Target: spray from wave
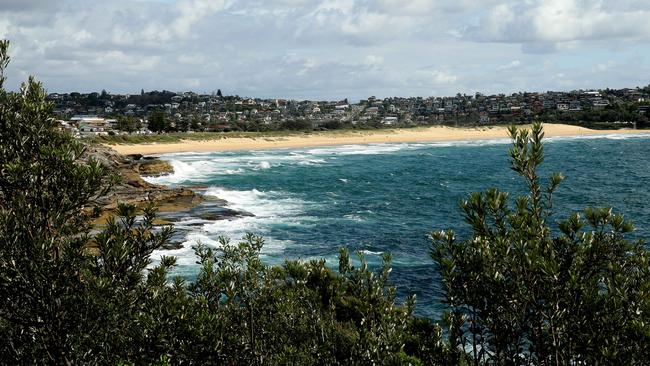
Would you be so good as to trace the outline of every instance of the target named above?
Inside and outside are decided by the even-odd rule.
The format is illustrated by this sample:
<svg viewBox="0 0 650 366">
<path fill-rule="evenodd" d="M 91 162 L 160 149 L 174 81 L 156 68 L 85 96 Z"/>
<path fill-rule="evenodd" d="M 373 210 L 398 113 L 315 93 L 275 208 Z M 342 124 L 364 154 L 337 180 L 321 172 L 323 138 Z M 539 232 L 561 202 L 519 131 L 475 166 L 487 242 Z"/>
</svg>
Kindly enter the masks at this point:
<svg viewBox="0 0 650 366">
<path fill-rule="evenodd" d="M 215 197 L 228 201 L 228 208 L 241 212 L 244 215 L 221 220 L 212 221 L 193 218 L 180 221 L 176 227 L 186 231 L 185 238 L 178 249 L 156 251 L 152 256 L 155 262 L 163 255 L 168 255 L 180 257 L 178 263 L 180 267 L 195 265 L 197 259 L 192 248 L 199 243 L 217 248 L 220 244 L 219 237 L 223 236 L 233 242 L 240 241 L 248 232 L 265 237 L 264 255 L 280 253 L 289 245 L 294 243 L 290 240 L 284 240 L 274 236 L 273 231 L 292 227 L 313 225 L 317 219 L 305 214 L 307 209 L 314 206 L 314 204 L 296 197 L 284 192 L 273 191 L 263 192 L 256 189 L 246 190 L 232 190 L 221 187 L 209 187 L 203 195 L 210 197 Z"/>
</svg>

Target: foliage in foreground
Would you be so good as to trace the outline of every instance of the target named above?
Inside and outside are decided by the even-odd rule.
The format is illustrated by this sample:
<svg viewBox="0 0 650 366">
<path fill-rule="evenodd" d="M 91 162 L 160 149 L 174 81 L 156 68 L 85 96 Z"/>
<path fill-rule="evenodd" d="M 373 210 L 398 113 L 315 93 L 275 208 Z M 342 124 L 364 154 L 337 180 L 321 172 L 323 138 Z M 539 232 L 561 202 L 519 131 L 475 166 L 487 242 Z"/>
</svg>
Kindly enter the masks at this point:
<svg viewBox="0 0 650 366">
<path fill-rule="evenodd" d="M 552 194 L 563 179 L 560 174 L 552 175 L 548 187 L 542 187 L 536 169 L 543 162 L 542 125 L 534 124 L 531 132 L 511 128 L 513 146 L 510 152 L 512 169 L 524 179 L 529 189 L 529 195 L 516 198 L 514 208 L 508 207 L 508 194 L 495 189 L 473 194 L 461 204 L 465 219 L 473 228 L 473 237 L 458 243 L 452 230 L 433 233 L 432 257 L 439 264 L 450 312 L 446 315 L 454 327 L 449 338 L 450 344 L 468 350 L 467 357 L 475 364 L 517 365 L 522 364 L 640 364 L 650 360 L 650 270 L 647 250 L 641 242 L 630 242 L 624 239 L 624 234 L 633 230 L 632 225 L 608 208 L 598 209 L 590 208 L 559 223 L 559 232 L 554 233 L 548 224 L 552 211 Z"/>
<path fill-rule="evenodd" d="M 97 212 L 94 201 L 107 191 L 113 179 L 96 161 L 81 162 L 84 146 L 56 130 L 42 85 L 30 78 L 18 94 L 4 92 L 2 74 L 8 62 L 6 41 L 0 44 L 0 299 L 0 364 L 313 364 L 552 364 L 637 363 L 648 359 L 648 322 L 649 292 L 647 252 L 640 244 L 628 243 L 622 236 L 632 227 L 609 210 L 587 210 L 586 218 L 592 230 L 583 231 L 584 221 L 576 215 L 560 225 L 561 234 L 555 237 L 548 226 L 551 196 L 561 177 L 555 176 L 548 191 L 542 190 L 535 170 L 542 160 L 541 126 L 535 125 L 531 136 L 514 129 L 513 168 L 527 180 L 531 194 L 516 201 L 515 209 L 508 208 L 506 194 L 495 190 L 473 195 L 462 206 L 475 234 L 472 239 L 458 243 L 451 232 L 434 233 L 433 257 L 439 263 L 450 311 L 446 316 L 446 329 L 412 315 L 413 300 L 397 305 L 394 288 L 389 284 L 390 256 L 386 255 L 380 272 L 371 271 L 361 255 L 359 267 L 353 267 L 347 250 L 341 250 L 338 272 L 326 267 L 324 261 L 286 261 L 282 266 L 266 266 L 259 257 L 264 240 L 251 234 L 234 244 L 222 239 L 218 248 L 196 247 L 200 268 L 195 282 L 168 278 L 175 259 L 164 257 L 152 268 L 149 255 L 168 241 L 172 228 L 154 229 L 155 208 L 149 206 L 137 217 L 134 206 L 120 205 L 118 217 L 110 220 L 101 232 L 91 231 L 90 221 Z"/>
</svg>

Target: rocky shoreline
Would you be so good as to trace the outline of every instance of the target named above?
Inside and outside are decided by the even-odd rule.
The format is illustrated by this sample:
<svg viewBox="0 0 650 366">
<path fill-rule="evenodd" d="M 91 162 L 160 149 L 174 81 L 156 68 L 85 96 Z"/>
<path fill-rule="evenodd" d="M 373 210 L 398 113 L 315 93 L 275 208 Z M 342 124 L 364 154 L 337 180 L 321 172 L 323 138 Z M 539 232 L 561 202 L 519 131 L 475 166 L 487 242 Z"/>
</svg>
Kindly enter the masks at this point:
<svg viewBox="0 0 650 366">
<path fill-rule="evenodd" d="M 145 176 L 158 176 L 173 173 L 173 168 L 168 162 L 152 157 L 145 157 L 141 155 L 121 155 L 109 147 L 99 145 L 87 146 L 84 159 L 94 158 L 113 174 L 117 175 L 122 179 L 112 187 L 109 193 L 99 199 L 98 203 L 103 209 L 103 213 L 96 221 L 97 226 L 103 224 L 107 218 L 115 214 L 118 203 L 127 203 L 142 208 L 152 202 L 158 206 L 158 211 L 162 213 L 185 211 L 197 206 L 205 200 L 201 195 L 187 188 L 173 188 L 152 184 L 141 178 Z"/>
<path fill-rule="evenodd" d="M 199 193 L 200 189 L 175 188 L 149 183 L 142 177 L 151 177 L 173 174 L 173 168 L 169 162 L 162 160 L 157 157 L 145 156 L 138 154 L 122 155 L 111 148 L 103 145 L 95 145 L 87 147 L 84 159 L 94 158 L 113 174 L 120 176 L 120 181 L 112 187 L 108 194 L 101 198 L 98 202 L 103 209 L 101 216 L 95 220 L 95 225 L 100 226 L 104 224 L 109 217 L 115 215 L 118 203 L 128 203 L 140 208 L 146 207 L 152 201 L 157 207 L 160 214 L 154 225 L 169 225 L 188 217 L 193 217 L 208 221 L 214 221 L 230 219 L 238 217 L 253 216 L 251 213 L 235 210 L 228 207 L 228 202 L 217 197 L 205 196 Z M 176 249 L 180 247 L 183 238 L 178 237 L 165 249 Z"/>
</svg>

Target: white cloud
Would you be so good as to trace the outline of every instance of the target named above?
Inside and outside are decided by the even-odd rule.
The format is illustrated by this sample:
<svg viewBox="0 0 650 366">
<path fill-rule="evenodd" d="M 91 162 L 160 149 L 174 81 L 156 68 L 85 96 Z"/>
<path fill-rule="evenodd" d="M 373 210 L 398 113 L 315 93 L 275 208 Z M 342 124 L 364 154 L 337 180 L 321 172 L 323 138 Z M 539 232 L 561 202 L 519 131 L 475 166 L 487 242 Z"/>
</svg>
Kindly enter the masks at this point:
<svg viewBox="0 0 650 366">
<path fill-rule="evenodd" d="M 364 60 L 363 64 L 369 67 L 378 67 L 384 64 L 384 58 L 380 56 L 372 55 L 367 55 Z"/>
<path fill-rule="evenodd" d="M 425 16 L 429 13 L 436 10 L 441 3 L 428 0 L 378 0 L 377 4 L 380 9 L 388 13 L 393 13 L 420 16 Z"/>
<path fill-rule="evenodd" d="M 196 89 L 200 87 L 201 86 L 201 82 L 199 79 L 193 78 L 184 78 L 186 79 L 182 79 L 182 86 L 191 89 Z"/>
<path fill-rule="evenodd" d="M 513 61 L 499 67 L 497 68 L 501 70 L 506 70 L 516 68 L 520 66 L 521 64 L 521 62 L 517 59 L 518 60 L 513 60 Z"/>
<path fill-rule="evenodd" d="M 6 38 L 9 30 L 10 23 L 8 19 L 0 19 L 0 38 Z"/>
<path fill-rule="evenodd" d="M 37 74 L 49 89 L 57 91 L 86 91 L 106 89 L 112 92 L 133 92 L 142 89 L 195 89 L 208 92 L 217 89 L 238 95 L 353 99 L 375 95 L 421 95 L 549 89 L 589 85 L 597 87 L 646 85 L 650 62 L 650 23 L 645 21 L 650 13 L 650 1 L 554 0 L 545 1 L 483 0 L 292 0 L 119 0 L 99 2 L 83 0 L 0 0 L 0 36 L 11 39 L 13 60 L 9 72 L 9 86 L 16 86 L 28 74 Z"/>
<path fill-rule="evenodd" d="M 224 0 L 179 0 L 176 4 L 176 9 L 180 14 L 174 21 L 171 26 L 172 28 L 178 35 L 185 36 L 190 32 L 192 26 L 202 19 L 216 12 L 224 9 L 230 5 L 230 1 Z"/>
<path fill-rule="evenodd" d="M 457 82 L 458 78 L 458 77 L 447 72 L 439 70 L 433 70 L 430 74 L 432 80 L 434 84 L 451 84 Z"/>
<path fill-rule="evenodd" d="M 204 56 L 200 54 L 182 54 L 178 56 L 178 62 L 182 64 L 195 65 L 201 65 L 206 63 L 207 62 Z"/>
<path fill-rule="evenodd" d="M 489 12 L 483 15 L 478 26 L 468 28 L 467 38 L 483 41 L 524 43 L 528 42 L 549 43 L 592 40 L 627 39 L 650 39 L 650 7 L 633 1 L 624 1 L 609 4 L 601 0 L 594 1 L 574 0 L 548 0 L 539 2 L 526 1 L 520 2 L 503 2 L 492 7 Z"/>
</svg>

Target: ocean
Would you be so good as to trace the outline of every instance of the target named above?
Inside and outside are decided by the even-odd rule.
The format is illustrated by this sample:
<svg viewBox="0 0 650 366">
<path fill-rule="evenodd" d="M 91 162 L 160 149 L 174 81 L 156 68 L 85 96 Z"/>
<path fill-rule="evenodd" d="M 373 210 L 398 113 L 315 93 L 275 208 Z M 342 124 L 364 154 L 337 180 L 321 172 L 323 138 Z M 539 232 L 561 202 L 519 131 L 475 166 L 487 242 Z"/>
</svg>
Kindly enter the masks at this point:
<svg viewBox="0 0 650 366">
<path fill-rule="evenodd" d="M 213 221 L 200 218 L 201 207 L 177 217 L 175 240 L 182 243 L 182 249 L 158 251 L 153 256 L 154 262 L 161 254 L 178 257 L 178 266 L 173 273 L 191 279 L 199 269 L 192 248 L 197 242 L 216 246 L 220 235 L 237 242 L 248 231 L 264 237 L 263 260 L 270 264 L 281 264 L 285 258 L 308 260 L 322 258 L 335 269 L 338 264 L 338 249 L 342 247 L 361 252 L 372 266 L 380 266 L 383 253 L 391 252 L 393 268 L 391 277 L 401 299 L 411 293 L 417 296 L 416 314 L 438 319 L 442 309 L 440 279 L 429 253 L 430 247 L 429 232 L 442 229 L 454 229 L 459 239 L 468 238 L 471 232 L 463 220 L 457 203 L 472 192 L 495 187 L 511 192 L 511 199 L 525 192 L 523 180 L 510 169 L 507 154 L 511 142 L 506 139 L 462 142 L 356 145 L 261 151 L 168 154 L 161 157 L 174 165 L 174 175 L 147 179 L 154 183 L 194 188 L 209 196 L 214 196 L 227 200 L 230 208 L 248 212 L 255 216 Z M 544 178 L 555 172 L 562 172 L 566 178 L 555 194 L 553 224 L 588 206 L 610 206 L 637 224 L 629 239 L 648 238 L 650 233 L 650 191 L 646 185 L 650 180 L 650 137 L 634 135 L 603 135 L 577 138 L 550 138 L 545 140 L 545 160 L 540 173 Z"/>
</svg>

